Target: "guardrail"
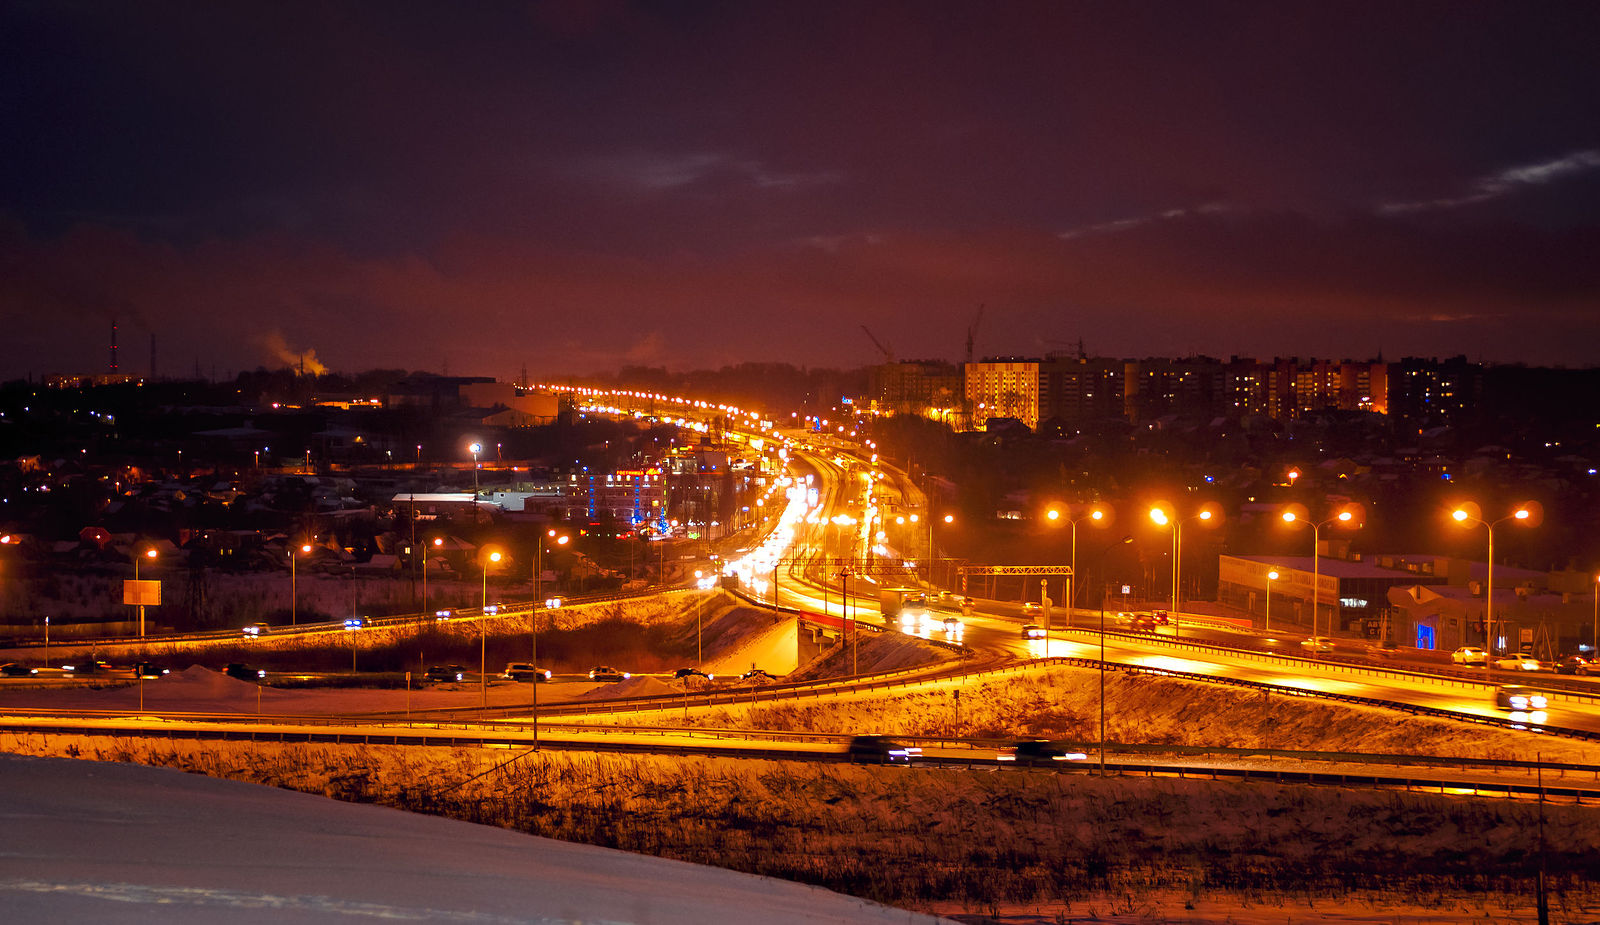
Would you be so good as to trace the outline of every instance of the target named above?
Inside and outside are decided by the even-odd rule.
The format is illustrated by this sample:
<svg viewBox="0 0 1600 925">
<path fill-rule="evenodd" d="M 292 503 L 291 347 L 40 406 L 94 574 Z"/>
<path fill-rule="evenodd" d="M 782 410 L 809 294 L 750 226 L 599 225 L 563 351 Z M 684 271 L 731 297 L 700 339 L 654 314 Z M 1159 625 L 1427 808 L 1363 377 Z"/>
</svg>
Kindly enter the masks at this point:
<svg viewBox="0 0 1600 925">
<path fill-rule="evenodd" d="M 52 647 L 71 652 L 91 646 L 102 649 L 114 646 L 163 645 L 181 642 L 222 642 L 251 641 L 265 637 L 280 637 L 331 632 L 346 632 L 344 619 L 311 623 L 272 626 L 259 636 L 246 636 L 240 628 L 164 635 L 97 637 L 91 638 L 66 637 L 57 640 Z M 481 608 L 451 608 L 451 622 L 524 615 L 534 612 L 660 595 L 690 593 L 691 588 L 652 586 L 646 589 L 561 596 L 561 608 L 546 608 L 543 600 L 501 603 L 498 613 L 484 614 Z M 437 623 L 436 612 L 379 617 L 367 617 L 362 629 L 415 627 Z M 43 643 L 29 640 L 19 642 L 10 648 L 22 649 L 41 648 Z"/>
<path fill-rule="evenodd" d="M 1246 648 L 1240 648 L 1149 633 L 1131 633 L 1107 629 L 1104 634 L 1108 637 L 1157 644 L 1183 649 L 1224 653 L 1236 657 L 1246 657 L 1271 664 L 1315 665 L 1338 672 L 1405 679 L 1449 686 L 1487 686 L 1492 688 L 1508 683 L 1520 683 L 1526 680 L 1526 674 L 1519 674 L 1514 680 L 1490 678 L 1483 675 L 1453 674 L 1446 675 L 1319 657 L 1315 658 Z M 1600 695 L 1590 694 L 1563 687 L 1552 687 L 1540 679 L 1541 691 L 1569 701 L 1591 705 L 1600 703 Z M 1070 626 L 1061 628 L 1063 632 L 1072 632 L 1098 638 L 1101 630 Z"/>
<path fill-rule="evenodd" d="M 240 717 L 250 725 L 225 724 L 123 729 L 94 725 L 0 722 L 0 728 L 16 733 L 239 741 L 414 746 L 530 748 L 529 727 L 498 725 L 491 729 L 465 725 L 370 723 L 355 729 L 330 727 L 342 724 L 325 717 L 324 731 L 292 727 L 316 726 L 299 717 Z M 1600 788 L 1488 780 L 1458 780 L 1412 776 L 1392 776 L 1335 770 L 1300 770 L 1282 767 L 1256 768 L 1192 764 L 1106 761 L 1104 771 L 1122 776 L 1173 777 L 1182 779 L 1260 781 L 1430 792 L 1455 792 L 1545 799 L 1563 797 L 1579 802 L 1600 798 Z M 690 733 L 716 740 L 724 737 L 831 746 L 825 750 L 779 749 L 726 745 L 606 740 L 607 727 L 577 727 L 546 723 L 539 745 L 545 749 L 711 756 L 835 763 L 852 760 L 841 745 L 851 737 L 829 734 L 775 732 L 766 730 L 719 730 L 624 727 L 630 737 L 653 732 L 663 736 Z M 1044 766 L 1018 765 L 995 756 L 925 756 L 914 761 L 915 766 L 974 770 L 1096 773 L 1100 762 L 1062 762 Z M 1594 766 L 1526 763 L 1513 763 L 1518 769 L 1596 774 Z M 1358 753 L 1343 756 L 1358 765 L 1399 757 L 1423 764 L 1419 756 L 1364 756 Z M 597 740 L 552 739 L 548 736 L 559 729 L 603 736 Z M 974 750 L 995 751 L 996 740 L 960 740 Z M 897 737 L 909 743 L 937 742 L 947 747 L 956 741 L 913 737 Z M 1128 746 L 1112 746 L 1115 751 L 1126 751 Z"/>
</svg>

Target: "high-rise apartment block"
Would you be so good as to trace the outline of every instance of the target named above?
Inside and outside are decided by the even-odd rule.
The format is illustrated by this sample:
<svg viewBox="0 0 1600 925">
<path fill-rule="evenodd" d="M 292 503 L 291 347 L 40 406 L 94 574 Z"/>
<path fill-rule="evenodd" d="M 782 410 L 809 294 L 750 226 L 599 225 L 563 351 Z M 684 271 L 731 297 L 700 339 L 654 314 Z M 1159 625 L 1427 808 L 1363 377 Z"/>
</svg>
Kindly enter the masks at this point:
<svg viewBox="0 0 1600 925">
<path fill-rule="evenodd" d="M 1013 419 L 1035 430 L 1044 424 L 1074 429 L 1097 421 L 1155 422 L 1168 417 L 1260 416 L 1283 421 L 1329 411 L 1384 413 L 1426 426 L 1457 421 L 1484 398 L 1485 369 L 1460 357 L 1444 360 L 1407 358 L 1397 362 L 1278 358 L 1267 361 L 1235 357 L 1223 361 L 1208 357 L 1120 359 L 1079 355 L 1068 356 L 994 357 L 956 367 L 931 361 L 913 361 L 882 365 L 873 370 L 870 402 L 881 413 L 912 413 L 984 430 L 991 419 Z"/>
</svg>

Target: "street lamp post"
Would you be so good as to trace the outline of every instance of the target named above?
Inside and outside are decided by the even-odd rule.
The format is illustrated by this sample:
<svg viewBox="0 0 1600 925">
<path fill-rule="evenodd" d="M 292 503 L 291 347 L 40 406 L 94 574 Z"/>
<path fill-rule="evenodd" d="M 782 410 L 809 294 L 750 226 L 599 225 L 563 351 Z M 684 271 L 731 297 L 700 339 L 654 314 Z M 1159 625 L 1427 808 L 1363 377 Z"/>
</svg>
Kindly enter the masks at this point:
<svg viewBox="0 0 1600 925">
<path fill-rule="evenodd" d="M 482 586 L 482 600 L 479 617 L 480 631 L 480 685 L 483 707 L 487 709 L 486 641 L 487 601 L 487 574 L 491 563 L 498 563 L 503 555 L 498 551 L 492 551 L 483 557 Z"/>
<path fill-rule="evenodd" d="M 1086 519 L 1096 524 L 1103 524 L 1108 518 L 1107 510 L 1096 504 L 1085 514 L 1077 518 L 1071 517 L 1055 508 L 1049 509 L 1046 514 L 1047 520 L 1053 522 L 1065 518 L 1070 526 L 1070 559 L 1069 566 L 1071 570 L 1065 601 L 1066 618 L 1063 625 L 1070 625 L 1078 586 L 1076 567 L 1076 526 L 1079 521 Z"/>
<path fill-rule="evenodd" d="M 1292 509 L 1282 512 L 1282 521 L 1290 524 L 1303 520 L 1313 527 L 1313 554 L 1312 637 L 1318 637 L 1320 593 L 1320 527 L 1336 524 L 1351 524 L 1355 519 L 1355 513 L 1349 509 L 1342 510 L 1334 517 L 1320 523 L 1313 521 L 1301 514 L 1296 510 Z M 1333 632 L 1332 620 L 1330 620 L 1329 635 Z"/>
<path fill-rule="evenodd" d="M 842 616 L 842 626 L 846 626 L 848 632 L 852 658 L 852 675 L 858 674 L 858 654 L 856 626 L 850 615 L 849 581 L 853 574 L 847 566 L 841 570 L 838 576 L 841 580 Z"/>
<path fill-rule="evenodd" d="M 298 601 L 297 590 L 297 572 L 296 565 L 297 559 L 294 547 L 290 547 L 289 554 L 291 562 L 291 625 L 297 625 L 297 605 Z M 308 554 L 312 551 L 310 544 L 302 544 L 298 550 L 303 554 Z"/>
<path fill-rule="evenodd" d="M 422 606 L 425 614 L 428 606 L 427 585 L 427 545 L 431 544 L 435 548 L 441 548 L 443 544 L 443 539 L 439 537 L 433 537 L 429 543 L 425 543 L 423 548 L 421 565 L 422 579 Z"/>
<path fill-rule="evenodd" d="M 1179 620 L 1181 563 L 1181 528 L 1183 523 L 1193 520 L 1209 522 L 1220 517 L 1217 509 L 1208 506 L 1189 518 L 1178 518 L 1175 512 L 1170 513 L 1162 506 L 1151 507 L 1150 514 L 1152 521 L 1161 526 L 1171 526 L 1173 538 L 1173 562 L 1172 571 L 1171 610 L 1170 619 L 1176 635 Z"/>
<path fill-rule="evenodd" d="M 482 444 L 474 442 L 468 447 L 472 454 L 474 463 L 474 503 L 476 503 L 479 486 L 478 463 L 479 454 L 482 449 Z"/>
<path fill-rule="evenodd" d="M 1519 506 L 1505 517 L 1492 521 L 1484 519 L 1477 505 L 1470 503 L 1463 504 L 1452 511 L 1450 516 L 1460 525 L 1479 524 L 1485 526 L 1488 538 L 1485 606 L 1486 660 L 1494 655 L 1493 583 L 1494 547 L 1494 526 L 1510 521 L 1523 523 L 1530 526 L 1536 523 L 1536 508 L 1532 501 Z"/>
<path fill-rule="evenodd" d="M 1266 575 L 1266 596 L 1265 619 L 1265 632 L 1270 633 L 1270 604 L 1271 582 L 1279 578 L 1279 573 L 1274 569 L 1268 571 Z"/>
<path fill-rule="evenodd" d="M 702 622 L 702 596 L 699 592 L 702 575 L 702 571 L 697 569 L 693 572 L 696 580 L 696 618 L 697 640 L 697 652 L 696 667 L 703 667 Z"/>
<path fill-rule="evenodd" d="M 534 607 L 531 617 L 531 657 L 535 672 L 532 702 L 533 728 L 533 748 L 538 750 L 538 685 L 541 677 L 537 652 L 537 622 L 539 609 L 544 606 L 540 591 L 542 576 L 542 554 L 545 540 L 554 538 L 557 545 L 565 545 L 571 539 L 566 535 L 557 536 L 555 529 L 550 529 L 537 541 L 534 577 Z"/>
<path fill-rule="evenodd" d="M 1600 652 L 1600 575 L 1597 575 L 1595 587 L 1594 623 L 1591 650 L 1591 660 Z"/>
<path fill-rule="evenodd" d="M 1105 598 L 1104 587 L 1102 583 L 1099 629 L 1099 643 L 1100 653 L 1098 662 L 1100 691 L 1099 700 L 1100 723 L 1099 728 L 1099 755 L 1101 776 L 1105 777 L 1106 709 L 1105 686 Z M 1102 564 L 1105 556 L 1111 549 L 1117 546 L 1132 543 L 1134 538 L 1130 535 L 1125 535 L 1119 540 L 1102 548 L 1097 557 L 1097 565 Z"/>
<path fill-rule="evenodd" d="M 138 608 L 139 636 L 141 640 L 145 635 L 145 611 L 144 596 L 142 591 L 137 584 L 139 580 L 139 558 L 143 557 L 153 559 L 157 558 L 159 552 L 151 546 L 133 557 L 135 589 L 135 593 L 140 601 Z"/>
</svg>

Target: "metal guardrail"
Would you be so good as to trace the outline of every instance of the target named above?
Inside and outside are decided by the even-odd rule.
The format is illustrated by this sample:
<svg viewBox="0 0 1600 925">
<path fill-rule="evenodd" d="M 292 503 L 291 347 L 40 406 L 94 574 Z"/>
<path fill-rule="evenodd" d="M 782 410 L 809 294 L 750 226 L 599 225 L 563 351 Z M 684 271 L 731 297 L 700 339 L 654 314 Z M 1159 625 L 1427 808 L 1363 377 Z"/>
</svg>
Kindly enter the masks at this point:
<svg viewBox="0 0 1600 925">
<path fill-rule="evenodd" d="M 1416 671 L 1379 665 L 1271 652 L 1256 649 L 1240 648 L 1148 633 L 1134 633 L 1106 630 L 1105 636 L 1199 651 L 1210 651 L 1279 664 L 1311 665 L 1343 671 L 1347 673 L 1400 678 L 1452 686 L 1458 681 L 1466 682 L 1458 686 L 1481 686 L 1496 687 L 1508 683 L 1519 683 L 1527 679 L 1525 674 L 1519 674 L 1514 680 L 1493 678 L 1465 673 L 1444 675 L 1432 672 Z M 1558 687 L 1541 686 L 1541 691 L 1569 701 L 1592 705 L 1600 703 L 1600 696 Z M 1072 632 L 1098 638 L 1101 630 L 1070 626 L 1061 628 L 1063 632 Z"/>
<path fill-rule="evenodd" d="M 1547 734 L 1587 741 L 1600 741 L 1600 732 L 1552 726 L 1525 720 L 1483 716 L 1421 705 L 1332 692 L 1318 691 L 1228 677 L 1117 663 L 1102 663 L 1097 660 L 1072 657 L 1053 657 L 1042 661 L 1064 662 L 1082 667 L 1099 667 L 1131 673 L 1163 676 L 1242 687 L 1285 696 L 1322 699 L 1394 710 L 1411 714 L 1471 723 L 1505 729 L 1523 731 L 1531 730 Z"/>
<path fill-rule="evenodd" d="M 0 723 L 0 730 L 38 734 L 126 737 L 132 735 L 173 739 L 411 746 L 531 748 L 527 726 L 495 728 L 381 723 L 354 730 L 283 728 L 309 725 L 302 721 L 277 724 L 262 722 L 274 718 L 241 716 L 251 725 L 170 726 L 133 730 L 81 725 Z M 1106 761 L 1104 769 L 1119 776 L 1170 777 L 1184 779 L 1257 781 L 1445 793 L 1497 794 L 1510 798 L 1569 798 L 1579 803 L 1600 798 L 1600 788 L 1477 780 L 1464 780 L 1281 768 L 1251 768 L 1172 763 L 1161 764 Z M 738 737 L 833 746 L 824 750 L 778 749 L 728 745 L 625 741 L 552 739 L 547 735 L 564 726 L 544 723 L 547 737 L 538 744 L 545 749 L 727 757 L 835 763 L 852 760 L 840 746 L 847 736 L 763 731 L 738 731 Z M 996 757 L 933 756 L 916 759 L 915 766 L 973 770 L 1096 773 L 1099 762 L 1067 762 L 1045 766 L 1016 765 Z M 1593 773 L 1598 769 L 1588 766 L 1521 763 L 1522 768 Z M 655 731 L 663 735 L 679 734 L 677 730 L 612 727 L 636 737 L 642 731 Z M 899 737 L 908 743 L 936 741 L 918 737 Z M 605 732 L 605 727 L 581 727 L 586 733 Z M 967 740 L 974 748 L 983 743 Z"/>
<path fill-rule="evenodd" d="M 692 592 L 690 588 L 652 586 L 645 589 L 577 595 L 562 595 L 562 608 L 546 608 L 543 601 L 505 602 L 498 613 L 484 615 L 479 608 L 452 608 L 451 622 L 463 622 L 486 618 L 493 619 L 613 601 Z M 259 640 L 261 636 L 246 636 L 240 628 L 179 634 L 136 636 L 113 636 L 86 638 L 68 636 L 58 640 L 53 647 L 72 652 L 87 647 L 104 648 L 115 646 L 155 646 L 176 643 L 235 642 Z M 270 638 L 347 631 L 343 619 L 313 623 L 273 626 L 262 635 Z M 363 629 L 418 627 L 436 623 L 436 612 L 366 618 Z M 41 648 L 42 642 L 19 641 L 12 648 L 22 649 Z"/>
</svg>

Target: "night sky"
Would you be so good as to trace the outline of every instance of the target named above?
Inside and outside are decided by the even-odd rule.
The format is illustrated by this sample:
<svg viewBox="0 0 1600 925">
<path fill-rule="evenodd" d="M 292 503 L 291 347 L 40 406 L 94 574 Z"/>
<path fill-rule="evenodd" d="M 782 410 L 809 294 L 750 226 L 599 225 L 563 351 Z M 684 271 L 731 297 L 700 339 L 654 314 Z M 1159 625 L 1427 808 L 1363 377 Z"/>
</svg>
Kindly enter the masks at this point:
<svg viewBox="0 0 1600 925">
<path fill-rule="evenodd" d="M 123 372 L 149 373 L 153 332 L 160 375 L 227 375 L 305 355 L 343 372 L 388 366 L 508 378 L 612 370 L 627 362 L 689 369 L 751 360 L 852 367 L 882 360 L 859 325 L 865 324 L 901 358 L 961 359 L 966 329 L 982 304 L 977 354 L 1039 354 L 1084 345 L 1092 356 L 1466 356 L 1486 362 L 1593 365 L 1600 359 L 1600 3 L 803 2 L 287 2 L 0 0 L 0 378 L 105 371 L 111 317 L 119 320 Z"/>
</svg>

